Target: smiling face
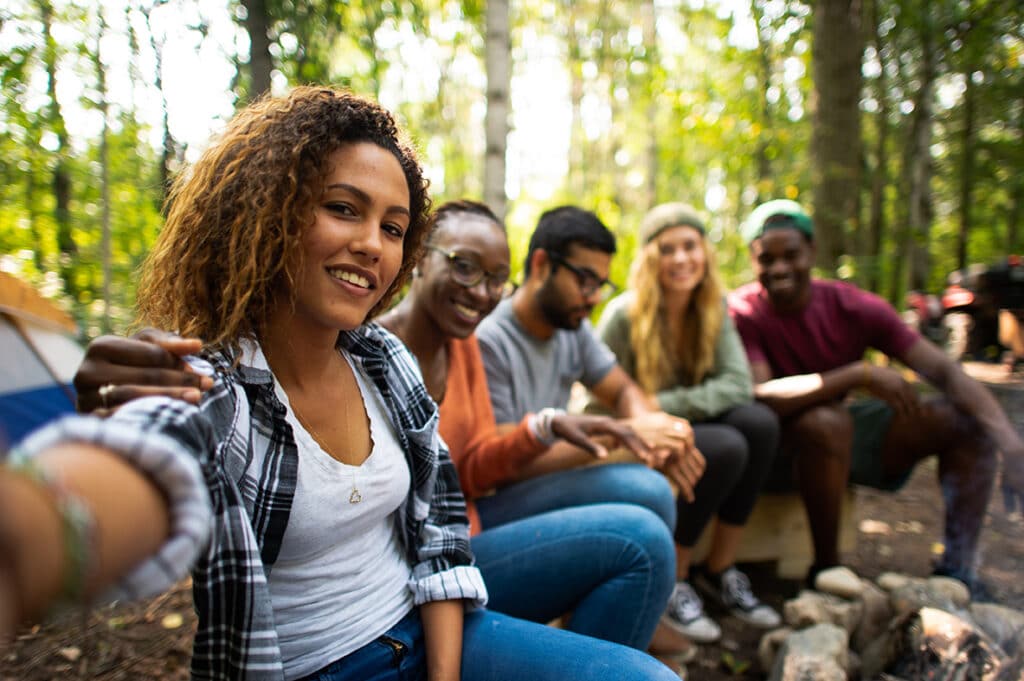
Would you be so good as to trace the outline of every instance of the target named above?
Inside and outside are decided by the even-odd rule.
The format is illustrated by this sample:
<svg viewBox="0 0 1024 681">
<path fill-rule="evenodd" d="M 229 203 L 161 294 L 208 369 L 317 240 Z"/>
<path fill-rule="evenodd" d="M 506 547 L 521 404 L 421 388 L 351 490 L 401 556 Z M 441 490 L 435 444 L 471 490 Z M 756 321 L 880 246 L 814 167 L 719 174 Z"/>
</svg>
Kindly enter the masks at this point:
<svg viewBox="0 0 1024 681">
<path fill-rule="evenodd" d="M 658 282 L 664 294 L 669 297 L 674 294 L 691 294 L 704 279 L 707 271 L 707 258 L 700 230 L 688 225 L 680 225 L 663 230 L 654 241 L 653 246 L 657 252 Z"/>
<path fill-rule="evenodd" d="M 312 224 L 302 234 L 301 248 L 302 264 L 296 273 L 294 283 L 294 321 L 333 330 L 351 330 L 362 324 L 371 308 L 380 300 L 397 275 L 402 264 L 404 235 L 410 224 L 410 197 L 407 182 L 400 164 L 391 152 L 371 143 L 361 142 L 343 145 L 329 156 L 323 194 L 314 208 Z"/>
<path fill-rule="evenodd" d="M 815 254 L 814 247 L 800 231 L 794 228 L 775 228 L 765 231 L 763 235 L 751 243 L 751 253 L 756 276 L 767 292 L 774 307 L 781 311 L 793 311 L 802 308 L 808 301 L 810 293 L 810 274 Z"/>
<path fill-rule="evenodd" d="M 447 215 L 438 225 L 428 250 L 419 266 L 419 276 L 414 282 L 415 299 L 446 337 L 465 338 L 472 334 L 481 320 L 494 309 L 501 298 L 501 291 L 488 286 L 487 280 L 507 279 L 510 269 L 510 254 L 507 239 L 502 227 L 484 216 L 466 212 L 455 212 Z M 461 262 L 451 262 L 446 254 L 454 253 L 463 264 L 474 264 L 483 270 L 484 276 L 476 285 L 468 286 L 457 283 L 453 277 L 452 268 L 459 266 Z"/>
<path fill-rule="evenodd" d="M 605 292 L 599 288 L 585 295 L 579 271 L 588 280 L 595 282 L 607 281 L 612 257 L 609 253 L 584 247 L 578 244 L 572 244 L 564 257 L 564 265 L 549 256 L 547 277 L 537 292 L 539 308 L 548 324 L 555 328 L 570 330 L 578 329 L 584 320 L 588 318 L 596 305 L 603 299 Z"/>
</svg>

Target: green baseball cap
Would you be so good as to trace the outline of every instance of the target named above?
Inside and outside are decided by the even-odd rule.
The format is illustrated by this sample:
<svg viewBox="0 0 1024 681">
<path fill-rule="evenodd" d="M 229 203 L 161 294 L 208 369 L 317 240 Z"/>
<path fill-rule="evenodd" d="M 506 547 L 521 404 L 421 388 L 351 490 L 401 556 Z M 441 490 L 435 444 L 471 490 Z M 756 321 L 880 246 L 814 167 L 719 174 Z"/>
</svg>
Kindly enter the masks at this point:
<svg viewBox="0 0 1024 681">
<path fill-rule="evenodd" d="M 755 208 L 747 219 L 741 226 L 740 231 L 745 243 L 748 244 L 761 237 L 766 230 L 778 228 L 794 228 L 803 233 L 809 240 L 813 240 L 813 223 L 810 217 L 797 202 L 786 199 L 777 199 L 763 203 Z"/>
</svg>

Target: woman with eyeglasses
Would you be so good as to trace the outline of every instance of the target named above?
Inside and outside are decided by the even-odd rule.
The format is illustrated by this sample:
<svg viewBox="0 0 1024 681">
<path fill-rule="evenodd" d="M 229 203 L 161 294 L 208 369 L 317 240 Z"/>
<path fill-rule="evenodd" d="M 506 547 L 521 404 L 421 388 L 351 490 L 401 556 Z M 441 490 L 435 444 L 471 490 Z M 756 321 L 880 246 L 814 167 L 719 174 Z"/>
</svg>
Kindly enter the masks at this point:
<svg viewBox="0 0 1024 681">
<path fill-rule="evenodd" d="M 475 331 L 479 322 L 491 312 L 509 288 L 510 254 L 503 224 L 485 205 L 467 200 L 444 203 L 435 213 L 435 226 L 406 297 L 379 321 L 406 342 L 419 361 L 428 390 L 440 405 L 440 431 L 449 447 L 466 496 L 473 532 L 472 547 L 489 589 L 492 609 L 543 623 L 571 610 L 568 629 L 640 648 L 647 648 L 672 585 L 672 539 L 664 522 L 653 512 L 638 505 L 619 503 L 596 504 L 553 511 L 482 529 L 473 499 L 517 478 L 516 473 L 561 436 L 601 457 L 605 449 L 582 435 L 610 435 L 637 450 L 646 447 L 630 429 L 614 420 L 549 411 L 526 416 L 514 431 L 498 435 Z"/>
<path fill-rule="evenodd" d="M 656 207 L 645 216 L 640 228 L 640 250 L 631 269 L 629 290 L 607 304 L 597 331 L 616 356 L 619 363 L 664 411 L 692 421 L 696 445 L 706 458 L 706 471 L 694 490 L 692 501 L 679 497 L 676 533 L 677 581 L 664 621 L 697 642 L 712 642 L 722 635 L 719 625 L 705 614 L 703 602 L 694 586 L 747 623 L 766 629 L 779 625 L 780 615 L 753 595 L 747 577 L 733 565 L 745 524 L 775 455 L 779 434 L 778 420 L 770 409 L 753 401 L 753 386 L 745 352 L 724 305 L 724 291 L 702 220 L 689 205 L 670 202 Z M 712 516 L 716 517 L 710 552 L 703 565 L 690 567 L 692 550 Z M 600 411 L 592 400 L 587 411 Z"/>
</svg>

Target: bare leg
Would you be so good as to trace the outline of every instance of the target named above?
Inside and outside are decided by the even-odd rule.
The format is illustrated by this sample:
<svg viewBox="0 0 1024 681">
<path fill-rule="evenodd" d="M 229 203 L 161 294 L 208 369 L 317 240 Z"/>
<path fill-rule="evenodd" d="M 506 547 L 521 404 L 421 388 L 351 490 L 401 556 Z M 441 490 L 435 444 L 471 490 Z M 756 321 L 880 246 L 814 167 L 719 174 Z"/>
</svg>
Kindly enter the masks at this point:
<svg viewBox="0 0 1024 681">
<path fill-rule="evenodd" d="M 849 477 L 853 434 L 852 416 L 843 405 L 837 403 L 811 408 L 783 423 L 783 439 L 795 454 L 795 472 L 798 488 L 804 503 L 811 531 L 816 568 L 839 564 L 838 539 L 841 505 Z"/>
<path fill-rule="evenodd" d="M 692 557 L 692 547 L 684 547 L 677 543 L 675 544 L 676 562 L 676 577 L 677 581 L 683 581 L 687 580 Z"/>
<path fill-rule="evenodd" d="M 711 573 L 717 574 L 734 564 L 744 528 L 743 526 L 734 525 L 718 520 L 715 524 L 713 538 L 709 555 L 706 561 L 706 566 Z"/>
<path fill-rule="evenodd" d="M 920 413 L 914 418 L 894 417 L 883 445 L 882 456 L 886 474 L 895 476 L 912 468 L 918 460 L 935 453 L 939 460 L 939 482 L 945 503 L 945 552 L 941 566 L 954 574 L 972 575 L 976 549 L 997 469 L 997 457 L 993 444 L 976 423 L 942 398 L 923 403 Z"/>
</svg>

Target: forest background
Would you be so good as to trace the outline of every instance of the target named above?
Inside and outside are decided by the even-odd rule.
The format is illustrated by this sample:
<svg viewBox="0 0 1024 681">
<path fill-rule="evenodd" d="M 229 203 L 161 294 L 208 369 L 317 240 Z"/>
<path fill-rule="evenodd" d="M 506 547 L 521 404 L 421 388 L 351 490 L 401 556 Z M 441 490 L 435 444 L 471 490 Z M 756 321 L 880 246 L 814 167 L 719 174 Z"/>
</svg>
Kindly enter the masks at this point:
<svg viewBox="0 0 1024 681">
<path fill-rule="evenodd" d="M 820 274 L 853 280 L 899 304 L 908 289 L 938 291 L 950 270 L 1019 251 L 1024 191 L 1024 6 L 1017 0 L 520 0 L 8 0 L 0 10 L 0 268 L 15 273 L 64 303 L 89 337 L 130 324 L 137 268 L 162 225 L 162 200 L 169 180 L 234 111 L 257 94 L 307 82 L 342 85 L 381 100 L 409 130 L 427 168 L 435 199 L 481 198 L 507 218 L 517 272 L 538 214 L 566 202 L 595 210 L 620 238 L 612 278 L 622 285 L 634 250 L 636 225 L 649 206 L 672 199 L 694 203 L 705 215 L 730 287 L 750 278 L 748 259 L 736 228 L 756 202 L 789 197 L 811 206 L 817 223 Z"/>
</svg>

